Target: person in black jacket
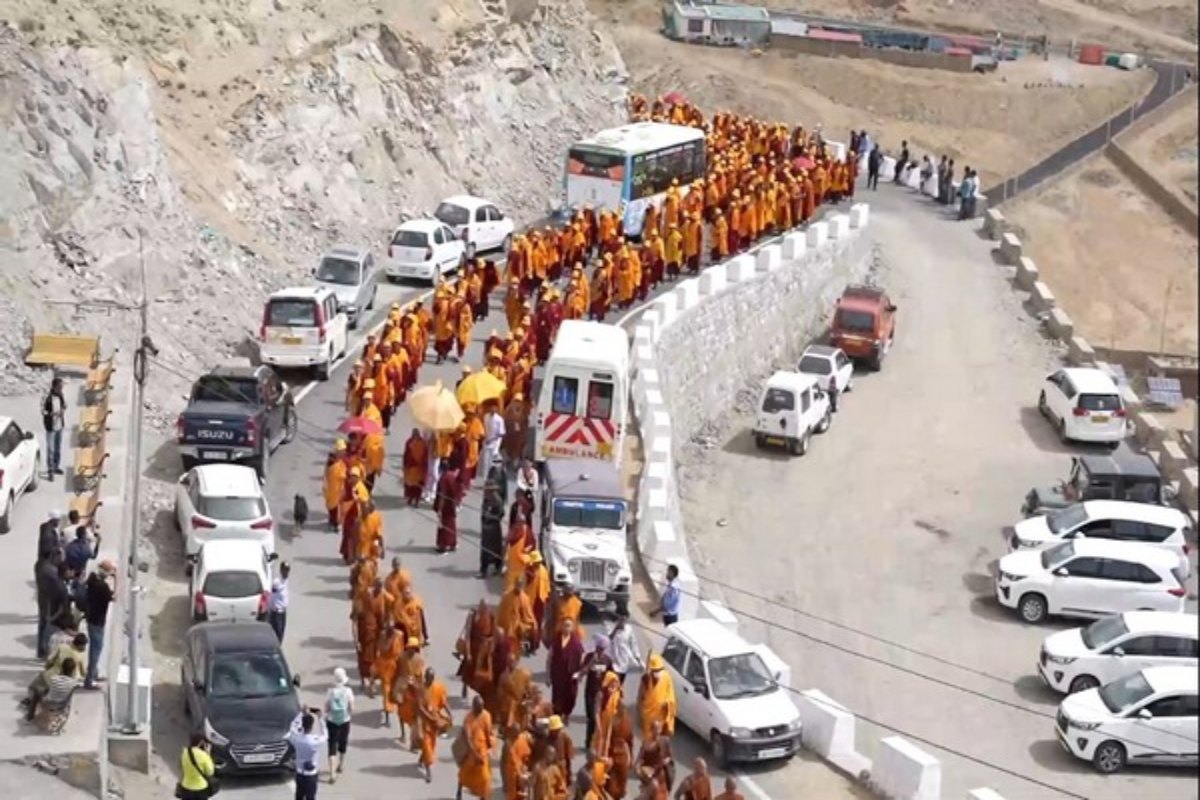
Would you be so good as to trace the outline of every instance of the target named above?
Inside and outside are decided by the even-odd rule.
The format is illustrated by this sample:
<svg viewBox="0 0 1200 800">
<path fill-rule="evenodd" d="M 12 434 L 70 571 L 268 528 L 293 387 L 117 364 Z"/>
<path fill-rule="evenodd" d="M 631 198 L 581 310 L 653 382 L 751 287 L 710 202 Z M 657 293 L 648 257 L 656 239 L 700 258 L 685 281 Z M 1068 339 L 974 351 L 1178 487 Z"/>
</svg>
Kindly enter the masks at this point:
<svg viewBox="0 0 1200 800">
<path fill-rule="evenodd" d="M 868 156 L 868 188 L 872 190 L 876 190 L 878 186 L 879 175 L 883 158 L 883 154 L 879 145 L 875 145 Z"/>
<path fill-rule="evenodd" d="M 480 567 L 479 578 L 486 578 L 488 566 L 494 566 L 496 575 L 501 573 L 504 565 L 505 547 L 502 526 L 505 515 L 504 500 L 497 485 L 489 479 L 486 484 L 481 511 Z"/>
<path fill-rule="evenodd" d="M 65 426 L 65 417 L 66 407 L 62 379 L 56 376 L 52 381 L 50 388 L 43 400 L 41 409 L 46 440 L 46 457 L 47 479 L 52 481 L 55 474 L 63 474 L 60 464 L 63 431 Z"/>
</svg>

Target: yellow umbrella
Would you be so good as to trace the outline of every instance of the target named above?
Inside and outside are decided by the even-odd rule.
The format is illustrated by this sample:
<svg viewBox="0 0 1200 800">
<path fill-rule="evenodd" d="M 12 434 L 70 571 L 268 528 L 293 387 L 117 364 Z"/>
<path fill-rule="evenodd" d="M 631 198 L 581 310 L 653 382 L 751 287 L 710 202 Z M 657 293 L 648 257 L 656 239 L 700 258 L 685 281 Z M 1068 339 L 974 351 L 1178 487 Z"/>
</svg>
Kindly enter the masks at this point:
<svg viewBox="0 0 1200 800">
<path fill-rule="evenodd" d="M 418 426 L 435 431 L 454 431 L 464 418 L 463 411 L 452 393 L 438 381 L 434 385 L 420 387 L 412 392 L 407 399 L 407 404 L 414 421 Z"/>
<path fill-rule="evenodd" d="M 464 406 L 470 404 L 478 406 L 490 401 L 499 400 L 507 389 L 505 383 L 487 371 L 480 371 L 468 375 L 459 385 L 456 390 L 455 395 L 460 405 Z"/>
</svg>

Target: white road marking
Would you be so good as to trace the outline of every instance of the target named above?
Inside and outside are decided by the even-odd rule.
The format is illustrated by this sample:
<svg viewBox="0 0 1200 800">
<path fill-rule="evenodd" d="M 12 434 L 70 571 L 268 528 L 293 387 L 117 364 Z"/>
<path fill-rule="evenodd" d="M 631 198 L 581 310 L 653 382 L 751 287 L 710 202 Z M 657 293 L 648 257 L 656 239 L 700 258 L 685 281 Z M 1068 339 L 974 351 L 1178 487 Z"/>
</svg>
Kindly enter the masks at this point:
<svg viewBox="0 0 1200 800">
<path fill-rule="evenodd" d="M 774 800 L 771 796 L 749 776 L 745 773 L 739 770 L 733 770 L 729 773 L 739 782 L 741 788 L 746 789 L 750 795 L 754 796 L 758 800 Z"/>
</svg>

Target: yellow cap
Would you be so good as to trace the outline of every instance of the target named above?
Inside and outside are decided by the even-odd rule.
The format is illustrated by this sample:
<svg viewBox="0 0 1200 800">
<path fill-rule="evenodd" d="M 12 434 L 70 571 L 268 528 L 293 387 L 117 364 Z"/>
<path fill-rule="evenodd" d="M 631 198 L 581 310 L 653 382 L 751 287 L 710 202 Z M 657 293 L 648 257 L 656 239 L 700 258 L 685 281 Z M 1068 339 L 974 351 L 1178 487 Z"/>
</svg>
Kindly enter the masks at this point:
<svg viewBox="0 0 1200 800">
<path fill-rule="evenodd" d="M 335 441 L 334 447 L 335 451 L 341 452 L 347 450 L 347 442 L 343 439 L 340 438 Z"/>
<path fill-rule="evenodd" d="M 557 731 L 562 730 L 564 726 L 561 717 L 557 715 L 554 715 L 549 718 L 548 725 L 549 731 Z"/>
<path fill-rule="evenodd" d="M 652 653 L 648 659 L 647 666 L 650 671 L 655 671 L 662 670 L 665 665 L 661 656 L 656 653 Z"/>
<path fill-rule="evenodd" d="M 406 647 L 411 648 L 420 648 L 420 642 L 418 638 L 413 636 L 409 636 L 406 642 Z"/>
</svg>

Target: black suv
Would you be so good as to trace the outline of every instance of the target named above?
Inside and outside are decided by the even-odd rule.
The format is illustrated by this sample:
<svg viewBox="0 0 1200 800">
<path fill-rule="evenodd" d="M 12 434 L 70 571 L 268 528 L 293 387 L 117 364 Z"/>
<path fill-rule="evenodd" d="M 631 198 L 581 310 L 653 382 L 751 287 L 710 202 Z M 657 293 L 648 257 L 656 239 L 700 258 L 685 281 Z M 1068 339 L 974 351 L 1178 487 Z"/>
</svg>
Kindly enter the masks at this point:
<svg viewBox="0 0 1200 800">
<path fill-rule="evenodd" d="M 1170 505 L 1174 499 L 1174 491 L 1163 479 L 1153 459 L 1122 446 L 1110 455 L 1084 455 L 1073 458 L 1069 477 L 1055 486 L 1036 487 L 1028 492 L 1021 509 L 1023 517 L 1045 514 L 1063 508 L 1074 503 L 1088 500 L 1105 499 L 1153 504 Z"/>
<path fill-rule="evenodd" d="M 211 745 L 215 767 L 220 774 L 292 769 L 294 760 L 291 746 L 287 739 L 289 727 L 301 710 L 297 695 L 298 677 L 292 676 L 273 629 L 265 623 L 213 623 L 194 624 L 185 635 L 185 648 L 181 666 L 181 683 L 184 695 L 184 710 L 194 730 L 202 732 Z"/>
<path fill-rule="evenodd" d="M 201 463 L 243 463 L 255 468 L 263 479 L 267 477 L 271 451 L 295 438 L 298 424 L 293 398 L 288 388 L 269 366 L 220 366 L 196 381 L 192 388 L 187 407 L 176 422 L 177 441 L 184 472 Z"/>
</svg>

